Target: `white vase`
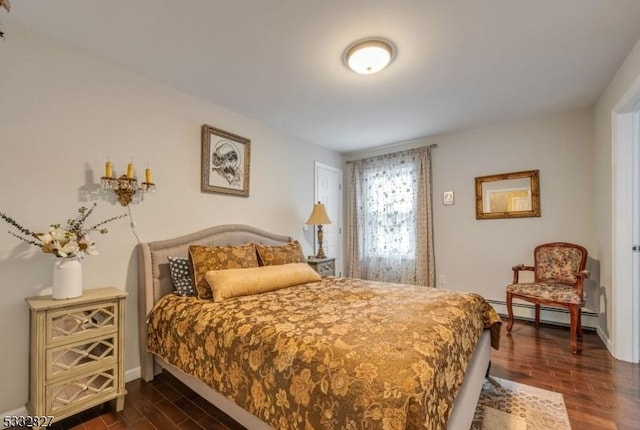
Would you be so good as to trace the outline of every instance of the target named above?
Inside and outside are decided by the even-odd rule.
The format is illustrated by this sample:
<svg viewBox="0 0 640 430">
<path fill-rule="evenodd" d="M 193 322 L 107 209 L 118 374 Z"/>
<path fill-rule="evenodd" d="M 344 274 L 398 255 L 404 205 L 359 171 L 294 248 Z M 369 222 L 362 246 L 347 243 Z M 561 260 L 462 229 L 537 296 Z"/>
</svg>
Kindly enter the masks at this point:
<svg viewBox="0 0 640 430">
<path fill-rule="evenodd" d="M 82 266 L 81 261 L 77 258 L 56 258 L 53 267 L 53 280 L 52 299 L 65 299 L 78 297 L 82 295 Z"/>
</svg>

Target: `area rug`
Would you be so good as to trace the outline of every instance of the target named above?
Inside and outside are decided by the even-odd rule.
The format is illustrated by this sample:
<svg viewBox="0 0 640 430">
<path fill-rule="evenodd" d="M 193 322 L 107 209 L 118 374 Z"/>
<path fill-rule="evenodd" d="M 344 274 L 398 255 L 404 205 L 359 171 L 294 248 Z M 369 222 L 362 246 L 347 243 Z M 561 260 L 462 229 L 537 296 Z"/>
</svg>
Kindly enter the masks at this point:
<svg viewBox="0 0 640 430">
<path fill-rule="evenodd" d="M 489 377 L 485 379 L 471 429 L 473 430 L 571 430 L 571 428 L 562 394 L 537 388 L 496 377 Z"/>
</svg>

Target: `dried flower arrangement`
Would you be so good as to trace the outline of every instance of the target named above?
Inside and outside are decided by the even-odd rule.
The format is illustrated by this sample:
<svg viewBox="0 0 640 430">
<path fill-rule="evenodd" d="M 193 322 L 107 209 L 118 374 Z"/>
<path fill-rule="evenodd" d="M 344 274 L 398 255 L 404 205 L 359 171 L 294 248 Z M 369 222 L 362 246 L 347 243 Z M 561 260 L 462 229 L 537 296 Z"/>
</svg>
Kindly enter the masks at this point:
<svg viewBox="0 0 640 430">
<path fill-rule="evenodd" d="M 95 255 L 98 254 L 96 244 L 90 239 L 89 233 L 96 231 L 101 234 L 105 234 L 109 232 L 104 226 L 108 223 L 127 216 L 126 214 L 107 219 L 90 227 L 85 227 L 84 224 L 97 205 L 95 202 L 91 208 L 87 208 L 83 206 L 78 209 L 79 214 L 76 218 L 67 220 L 66 226 L 62 227 L 61 224 L 51 224 L 47 233 L 38 233 L 24 227 L 5 214 L 0 211 L 0 218 L 15 228 L 19 232 L 9 231 L 10 234 L 26 243 L 38 247 L 45 253 L 50 253 L 56 257 L 63 258 L 75 257 L 83 258 L 85 254 Z"/>
<path fill-rule="evenodd" d="M 0 9 L 3 8 L 8 12 L 10 11 L 10 7 L 11 7 L 9 0 L 0 0 Z M 4 38 L 4 34 L 1 30 L 0 32 L 0 38 Z"/>
</svg>

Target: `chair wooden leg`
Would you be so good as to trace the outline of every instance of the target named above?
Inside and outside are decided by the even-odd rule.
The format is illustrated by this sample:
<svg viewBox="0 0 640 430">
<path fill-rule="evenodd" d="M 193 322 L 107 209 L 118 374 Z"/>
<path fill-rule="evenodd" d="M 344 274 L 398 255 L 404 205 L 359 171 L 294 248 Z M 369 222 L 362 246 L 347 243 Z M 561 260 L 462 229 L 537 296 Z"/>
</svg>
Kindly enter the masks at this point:
<svg viewBox="0 0 640 430">
<path fill-rule="evenodd" d="M 578 314 L 579 308 L 575 306 L 569 307 L 571 319 L 570 326 L 570 344 L 572 353 L 575 354 L 577 353 L 577 341 L 576 341 L 578 322 Z"/>
<path fill-rule="evenodd" d="M 535 328 L 538 329 L 540 324 L 540 304 L 535 303 Z"/>
<path fill-rule="evenodd" d="M 512 305 L 512 293 L 508 292 L 507 291 L 506 299 L 506 303 L 509 321 L 508 325 L 507 326 L 507 332 L 511 332 L 514 323 L 514 319 Z"/>
<path fill-rule="evenodd" d="M 583 334 L 581 320 L 581 310 L 582 309 L 578 308 L 577 313 L 577 338 L 581 340 L 583 339 Z"/>
</svg>

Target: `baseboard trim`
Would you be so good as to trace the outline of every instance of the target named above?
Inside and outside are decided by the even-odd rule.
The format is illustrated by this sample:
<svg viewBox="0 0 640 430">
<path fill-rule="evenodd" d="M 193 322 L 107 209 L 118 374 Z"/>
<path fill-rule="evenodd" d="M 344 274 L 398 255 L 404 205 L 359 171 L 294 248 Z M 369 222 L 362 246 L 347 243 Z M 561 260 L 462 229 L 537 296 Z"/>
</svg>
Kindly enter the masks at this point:
<svg viewBox="0 0 640 430">
<path fill-rule="evenodd" d="M 599 325 L 596 329 L 598 335 L 611 355 L 615 357 L 613 354 L 613 348 L 610 337 L 606 334 L 600 326 Z"/>
<path fill-rule="evenodd" d="M 570 326 L 570 315 L 568 310 L 563 308 L 559 308 L 541 305 L 540 320 L 544 323 L 568 327 Z M 531 321 L 535 321 L 535 305 L 526 303 L 518 303 L 514 302 L 513 307 L 514 317 L 521 320 Z M 582 324 L 583 328 L 597 330 L 598 324 L 599 314 L 583 308 L 581 311 L 582 315 Z M 506 317 L 508 314 L 505 301 L 495 300 L 487 300 L 501 316 Z"/>
<path fill-rule="evenodd" d="M 138 367 L 131 369 L 125 371 L 125 376 L 124 374 L 125 379 L 125 383 L 137 379 L 141 377 L 141 368 L 139 365 Z"/>
</svg>

